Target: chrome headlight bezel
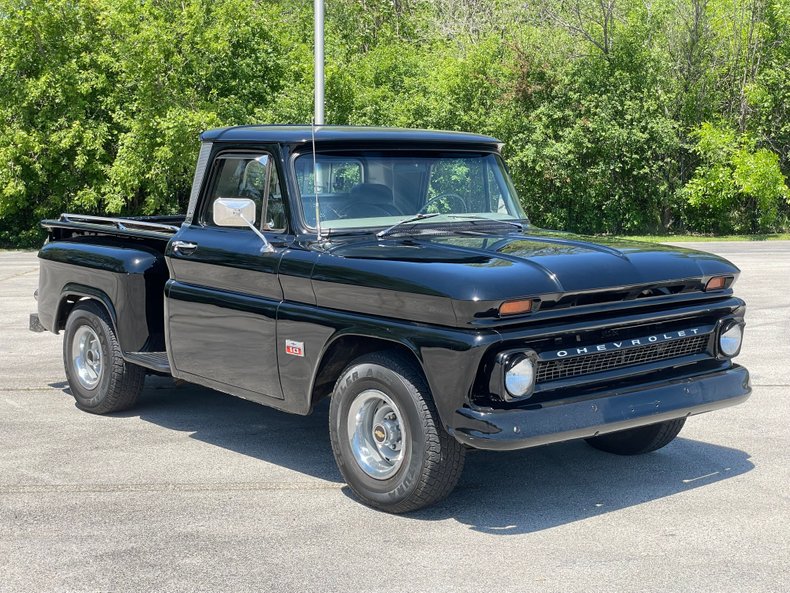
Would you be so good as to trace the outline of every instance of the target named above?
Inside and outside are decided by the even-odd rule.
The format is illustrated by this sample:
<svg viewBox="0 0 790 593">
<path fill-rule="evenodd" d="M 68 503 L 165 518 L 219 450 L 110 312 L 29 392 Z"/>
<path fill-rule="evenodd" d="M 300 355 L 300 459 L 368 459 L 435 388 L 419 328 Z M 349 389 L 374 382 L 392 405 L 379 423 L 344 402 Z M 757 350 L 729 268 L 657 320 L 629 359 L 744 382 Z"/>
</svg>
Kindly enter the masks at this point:
<svg viewBox="0 0 790 593">
<path fill-rule="evenodd" d="M 731 359 L 735 357 L 740 353 L 743 342 L 745 322 L 733 319 L 722 323 L 717 334 L 716 345 L 718 358 Z M 725 347 L 725 341 L 728 343 Z"/>
<path fill-rule="evenodd" d="M 531 350 L 511 350 L 498 353 L 495 362 L 495 367 L 491 376 L 491 391 L 504 401 L 520 401 L 528 399 L 534 393 L 536 378 L 538 357 L 536 352 Z M 527 376 L 526 385 L 520 388 L 516 388 L 517 382 L 511 374 L 517 368 L 523 369 L 522 376 Z"/>
</svg>

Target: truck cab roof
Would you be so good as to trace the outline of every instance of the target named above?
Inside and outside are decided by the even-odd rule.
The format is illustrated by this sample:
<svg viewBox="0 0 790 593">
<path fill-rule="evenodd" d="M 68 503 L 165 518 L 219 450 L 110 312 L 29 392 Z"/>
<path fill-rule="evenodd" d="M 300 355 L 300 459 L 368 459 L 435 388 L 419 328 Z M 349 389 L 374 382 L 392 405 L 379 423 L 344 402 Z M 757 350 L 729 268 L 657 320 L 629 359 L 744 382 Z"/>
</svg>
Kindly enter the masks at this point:
<svg viewBox="0 0 790 593">
<path fill-rule="evenodd" d="M 452 145 L 462 145 L 467 148 L 473 145 L 484 147 L 490 150 L 499 151 L 503 144 L 500 140 L 489 136 L 463 132 L 364 126 L 315 126 L 315 143 L 347 143 L 356 147 L 366 144 L 401 144 L 427 143 L 445 146 Z M 200 136 L 203 142 L 222 142 L 235 143 L 242 142 L 296 144 L 312 142 L 312 127 L 308 125 L 246 125 L 207 130 Z"/>
</svg>

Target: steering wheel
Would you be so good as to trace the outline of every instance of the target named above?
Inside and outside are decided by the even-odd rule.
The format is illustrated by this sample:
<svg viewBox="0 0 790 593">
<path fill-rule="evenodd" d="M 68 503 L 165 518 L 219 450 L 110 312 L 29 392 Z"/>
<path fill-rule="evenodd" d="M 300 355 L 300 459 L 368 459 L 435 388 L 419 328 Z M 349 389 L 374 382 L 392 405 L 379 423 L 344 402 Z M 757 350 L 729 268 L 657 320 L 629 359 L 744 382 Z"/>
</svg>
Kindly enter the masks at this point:
<svg viewBox="0 0 790 593">
<path fill-rule="evenodd" d="M 459 195 L 451 192 L 440 194 L 428 200 L 424 205 L 416 214 L 424 214 L 431 205 L 442 200 L 447 199 L 459 205 L 461 213 L 467 213 L 467 208 L 465 200 Z"/>
<path fill-rule="evenodd" d="M 396 215 L 382 205 L 369 203 L 357 204 L 352 203 L 342 210 L 343 217 L 348 218 L 353 210 L 353 214 L 352 218 L 361 218 L 385 216 L 392 216 Z"/>
<path fill-rule="evenodd" d="M 333 206 L 320 204 L 321 216 L 321 220 L 339 220 L 345 218 L 345 215 L 340 212 L 335 208 Z"/>
</svg>

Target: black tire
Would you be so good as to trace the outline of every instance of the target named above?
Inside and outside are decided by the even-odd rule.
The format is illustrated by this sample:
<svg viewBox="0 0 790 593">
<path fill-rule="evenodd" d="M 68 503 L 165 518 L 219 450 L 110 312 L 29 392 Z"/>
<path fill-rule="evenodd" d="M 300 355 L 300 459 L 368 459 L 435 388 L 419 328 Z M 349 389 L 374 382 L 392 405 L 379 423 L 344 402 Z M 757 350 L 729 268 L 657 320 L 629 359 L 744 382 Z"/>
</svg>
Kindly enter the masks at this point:
<svg viewBox="0 0 790 593">
<path fill-rule="evenodd" d="M 667 445 L 679 434 L 685 423 L 686 418 L 672 420 L 650 425 L 602 435 L 586 439 L 587 443 L 597 449 L 607 452 L 620 455 L 635 455 L 647 453 L 657 450 Z"/>
<path fill-rule="evenodd" d="M 396 352 L 380 352 L 363 356 L 352 362 L 341 375 L 335 386 L 330 405 L 330 438 L 336 462 L 343 477 L 355 494 L 368 506 L 391 513 L 404 513 L 431 505 L 446 497 L 454 488 L 462 472 L 465 456 L 465 448 L 446 432 L 442 426 L 428 387 L 421 371 L 407 358 Z M 356 459 L 349 438 L 349 413 L 357 397 L 375 397 L 382 393 L 393 403 L 402 417 L 397 425 L 402 438 L 401 461 L 392 475 L 382 478 L 371 477 Z"/>
<path fill-rule="evenodd" d="M 145 377 L 145 368 L 124 361 L 113 325 L 105 309 L 100 305 L 91 301 L 85 301 L 77 304 L 69 314 L 65 327 L 63 346 L 63 357 L 66 374 L 70 389 L 80 409 L 96 414 L 103 414 L 125 410 L 133 406 L 142 389 Z M 91 387 L 80 381 L 78 367 L 72 356 L 75 338 L 81 334 L 85 335 L 88 329 L 98 338 L 101 364 L 95 386 Z"/>
</svg>

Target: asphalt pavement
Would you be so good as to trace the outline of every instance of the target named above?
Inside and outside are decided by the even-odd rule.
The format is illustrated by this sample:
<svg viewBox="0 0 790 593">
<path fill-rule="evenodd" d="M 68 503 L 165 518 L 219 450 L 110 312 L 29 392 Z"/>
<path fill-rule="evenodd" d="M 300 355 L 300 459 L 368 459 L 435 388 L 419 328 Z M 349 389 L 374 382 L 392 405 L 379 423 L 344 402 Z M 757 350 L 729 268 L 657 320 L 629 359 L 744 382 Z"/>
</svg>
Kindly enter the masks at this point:
<svg viewBox="0 0 790 593">
<path fill-rule="evenodd" d="M 335 468 L 328 437 L 326 404 L 309 417 L 293 416 L 199 387 L 151 377 L 137 407 L 131 412 L 99 417 L 79 411 L 68 392 L 61 360 L 61 336 L 27 331 L 39 271 L 35 252 L 0 252 L 0 592 L 250 591 L 425 592 L 787 592 L 790 582 L 790 242 L 684 244 L 726 256 L 743 270 L 735 292 L 748 302 L 746 341 L 739 361 L 751 370 L 755 392 L 746 404 L 691 418 L 678 439 L 661 451 L 641 457 L 616 457 L 574 442 L 509 453 L 471 452 L 459 486 L 443 504 L 405 516 L 392 516 L 366 508 L 354 499 Z"/>
</svg>

